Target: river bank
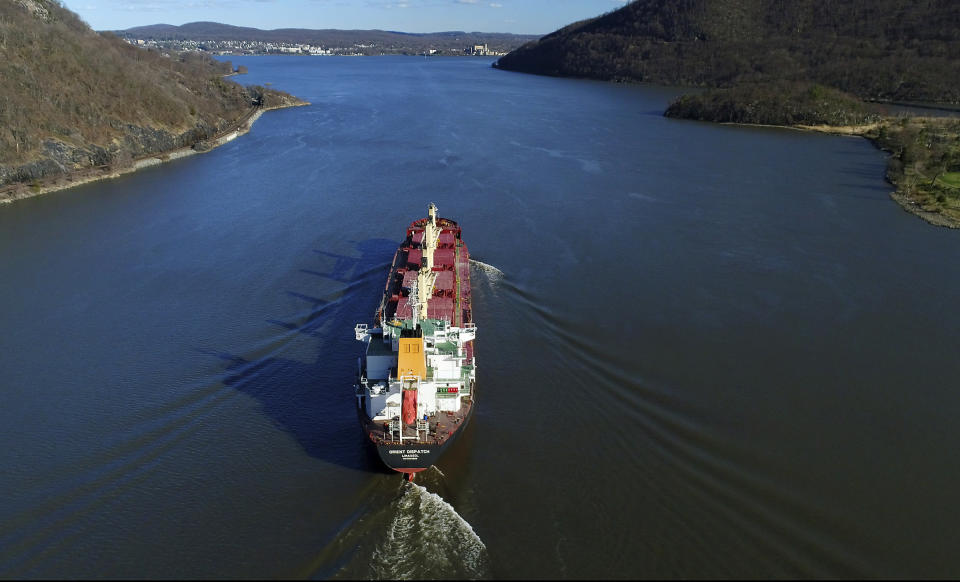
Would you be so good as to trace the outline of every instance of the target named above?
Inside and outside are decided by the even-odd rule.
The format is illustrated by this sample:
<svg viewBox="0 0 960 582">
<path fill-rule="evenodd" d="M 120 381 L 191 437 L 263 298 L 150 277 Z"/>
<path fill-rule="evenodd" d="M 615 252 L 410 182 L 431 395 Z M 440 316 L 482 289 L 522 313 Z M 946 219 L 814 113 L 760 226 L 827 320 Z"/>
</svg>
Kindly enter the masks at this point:
<svg viewBox="0 0 960 582">
<path fill-rule="evenodd" d="M 890 194 L 891 198 L 906 211 L 917 216 L 932 225 L 960 230 L 960 189 L 948 187 L 936 178 L 958 164 L 955 158 L 960 142 L 960 126 L 954 118 L 931 117 L 885 117 L 879 122 L 855 126 L 831 126 L 827 125 L 807 126 L 793 126 L 799 129 L 866 138 L 878 148 L 890 154 L 887 163 L 886 178 L 895 188 Z"/>
<path fill-rule="evenodd" d="M 724 124 L 782 128 L 864 138 L 889 154 L 885 178 L 894 188 L 889 195 L 904 210 L 935 226 L 960 230 L 960 189 L 947 187 L 935 177 L 956 164 L 951 152 L 960 151 L 960 126 L 954 118 L 932 117 L 901 117 L 883 117 L 880 121 L 856 125 L 756 124 L 752 123 L 720 122 Z"/>
<path fill-rule="evenodd" d="M 905 210 L 936 226 L 960 228 L 960 188 L 940 177 L 960 170 L 960 122 L 953 116 L 935 116 L 932 107 L 928 116 L 905 110 L 893 111 L 890 104 L 865 103 L 855 96 L 816 83 L 778 81 L 764 84 L 746 84 L 724 89 L 711 89 L 680 96 L 669 105 L 663 115 L 672 118 L 747 125 L 780 127 L 842 135 L 864 137 L 889 154 L 885 177 L 895 188 L 890 197 Z"/>
<path fill-rule="evenodd" d="M 267 111 L 286 108 L 310 105 L 306 100 L 257 108 L 240 121 L 236 129 L 186 147 L 155 153 L 135 159 L 128 166 L 122 167 L 111 166 L 88 168 L 67 173 L 29 184 L 21 183 L 0 188 L 0 204 L 8 203 L 97 181 L 114 178 L 163 163 L 197 154 L 204 153 L 225 144 L 250 131 L 253 124 Z"/>
</svg>

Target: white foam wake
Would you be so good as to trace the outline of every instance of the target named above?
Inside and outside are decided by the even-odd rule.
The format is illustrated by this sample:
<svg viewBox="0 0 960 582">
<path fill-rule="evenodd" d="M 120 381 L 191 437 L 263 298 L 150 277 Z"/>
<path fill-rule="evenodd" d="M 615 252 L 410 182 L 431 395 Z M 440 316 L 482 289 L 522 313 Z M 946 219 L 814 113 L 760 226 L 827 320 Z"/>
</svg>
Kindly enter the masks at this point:
<svg viewBox="0 0 960 582">
<path fill-rule="evenodd" d="M 476 267 L 490 276 L 494 279 L 498 279 L 504 276 L 504 272 L 492 265 L 474 259 L 470 259 L 470 264 Z"/>
<path fill-rule="evenodd" d="M 416 484 L 405 482 L 403 493 L 391 506 L 394 517 L 379 541 L 371 558 L 371 567 L 376 578 L 387 579 L 435 579 L 468 578 L 473 579 L 485 577 L 488 571 L 486 547 L 471 525 L 456 512 L 453 507 L 439 496 Z"/>
</svg>

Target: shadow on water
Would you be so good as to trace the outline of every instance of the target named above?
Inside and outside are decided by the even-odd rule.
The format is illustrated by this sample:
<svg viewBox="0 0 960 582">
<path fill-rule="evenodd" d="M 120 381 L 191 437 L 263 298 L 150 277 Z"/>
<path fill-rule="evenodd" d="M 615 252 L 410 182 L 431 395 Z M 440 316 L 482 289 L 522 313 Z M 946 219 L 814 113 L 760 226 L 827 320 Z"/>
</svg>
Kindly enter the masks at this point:
<svg viewBox="0 0 960 582">
<path fill-rule="evenodd" d="M 357 423 L 356 402 L 352 388 L 361 347 L 353 336 L 354 324 L 371 320 L 382 291 L 383 280 L 398 243 L 388 239 L 372 239 L 355 243 L 360 256 L 354 257 L 318 251 L 321 255 L 334 259 L 334 266 L 327 271 L 301 269 L 301 271 L 325 279 L 310 290 L 287 290 L 285 295 L 302 300 L 310 305 L 309 312 L 293 321 L 270 319 L 265 321 L 286 331 L 271 340 L 268 345 L 245 355 L 206 351 L 226 362 L 223 384 L 253 397 L 261 403 L 264 412 L 278 427 L 292 435 L 309 456 L 356 470 L 386 472 L 364 441 Z M 298 335 L 306 335 L 317 343 L 309 348 L 313 354 L 312 363 L 281 355 L 296 348 Z M 318 290 L 320 296 L 310 294 Z"/>
<path fill-rule="evenodd" d="M 355 272 L 359 262 L 357 258 L 340 255 L 326 251 L 314 249 L 314 253 L 334 260 L 334 264 L 329 272 L 320 272 L 301 268 L 301 272 L 315 275 L 336 281 L 346 283 L 354 282 L 351 276 L 355 276 Z M 358 248 L 368 243 L 373 244 L 381 242 L 388 243 L 391 247 L 388 254 L 385 253 L 386 260 L 390 260 L 398 244 L 396 241 L 390 241 L 386 239 L 373 239 L 373 240 L 358 244 Z"/>
<path fill-rule="evenodd" d="M 319 553 L 314 577 L 345 579 L 482 579 L 490 576 L 490 563 L 485 544 L 452 504 L 463 490 L 476 418 L 445 456 L 441 467 L 432 467 L 418 477 L 419 484 L 407 483 L 384 467 L 359 430 L 352 385 L 361 348 L 351 333 L 356 322 L 369 322 L 380 299 L 389 264 L 398 242 L 380 239 L 358 242 L 359 258 L 318 251 L 318 255 L 333 261 L 333 268 L 300 270 L 317 277 L 316 290 L 286 290 L 285 295 L 307 302 L 310 311 L 293 321 L 266 320 L 284 331 L 257 355 L 207 352 L 225 362 L 223 384 L 257 399 L 266 415 L 280 428 L 291 435 L 309 456 L 350 469 L 384 475 L 373 490 L 368 504 L 337 533 L 335 541 Z M 283 357 L 306 336 L 313 358 Z M 474 261 L 473 265 L 485 276 L 503 275 L 495 267 Z"/>
</svg>

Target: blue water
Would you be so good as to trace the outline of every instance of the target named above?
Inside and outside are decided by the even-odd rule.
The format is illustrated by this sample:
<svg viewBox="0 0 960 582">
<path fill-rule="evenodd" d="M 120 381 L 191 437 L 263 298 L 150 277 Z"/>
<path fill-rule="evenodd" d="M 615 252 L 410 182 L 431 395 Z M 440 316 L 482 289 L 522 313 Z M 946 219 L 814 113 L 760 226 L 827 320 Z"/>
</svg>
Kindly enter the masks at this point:
<svg viewBox="0 0 960 582">
<path fill-rule="evenodd" d="M 956 577 L 954 489 L 960 484 L 956 391 L 960 288 L 958 232 L 930 227 L 889 200 L 884 154 L 862 139 L 671 120 L 660 114 L 679 90 L 530 76 L 494 70 L 487 59 L 402 57 L 230 57 L 251 71 L 233 80 L 284 89 L 312 105 L 266 113 L 248 134 L 215 150 L 111 180 L 0 206 L 0 576 L 7 578 L 95 577 L 320 578 Z M 478 368 L 478 409 L 463 439 L 414 487 L 383 471 L 365 448 L 356 420 L 351 384 L 359 350 L 352 326 L 372 319 L 392 255 L 408 223 L 425 213 L 429 201 L 462 226 L 473 257 L 500 270 L 473 270 Z"/>
</svg>

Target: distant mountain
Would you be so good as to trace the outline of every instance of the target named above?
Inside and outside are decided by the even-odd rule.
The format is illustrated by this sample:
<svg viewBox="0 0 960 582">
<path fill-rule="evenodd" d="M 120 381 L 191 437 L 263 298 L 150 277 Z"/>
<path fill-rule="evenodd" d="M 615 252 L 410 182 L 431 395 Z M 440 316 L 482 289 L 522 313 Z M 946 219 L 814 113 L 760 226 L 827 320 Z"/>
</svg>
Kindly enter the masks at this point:
<svg viewBox="0 0 960 582">
<path fill-rule="evenodd" d="M 228 25 L 214 22 L 195 22 L 177 26 L 166 24 L 157 24 L 112 31 L 123 38 L 162 41 L 233 41 L 290 43 L 335 46 L 373 45 L 377 48 L 390 52 L 402 51 L 421 52 L 432 48 L 462 51 L 465 47 L 480 44 L 487 44 L 490 50 L 506 52 L 534 39 L 539 36 L 501 33 L 450 31 L 427 33 L 412 33 L 378 30 L 354 30 L 289 28 L 269 30 Z"/>
<path fill-rule="evenodd" d="M 613 12 L 569 25 L 515 50 L 494 63 L 497 68 L 538 74 L 707 87 L 725 87 L 778 80 L 813 82 L 841 90 L 864 99 L 960 103 L 960 3 L 955 0 L 636 0 Z"/>
<path fill-rule="evenodd" d="M 164 39 L 187 40 L 204 39 L 219 40 L 236 38 L 246 40 L 251 39 L 259 30 L 254 28 L 233 26 L 211 22 L 194 22 L 179 26 L 167 24 L 158 24 L 136 27 L 124 30 L 111 31 L 119 36 L 152 39 Z"/>
<path fill-rule="evenodd" d="M 293 100 L 291 96 L 257 87 L 245 88 L 222 77 L 232 72 L 232 65 L 197 54 L 166 56 L 132 46 L 111 34 L 98 34 L 55 0 L 0 0 L 0 119 L 0 187 L 15 184 L 29 184 L 95 167 L 114 168 L 130 167 L 133 159 L 199 143 L 236 124 L 254 111 L 254 101 L 269 106 Z"/>
</svg>

